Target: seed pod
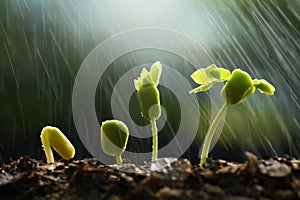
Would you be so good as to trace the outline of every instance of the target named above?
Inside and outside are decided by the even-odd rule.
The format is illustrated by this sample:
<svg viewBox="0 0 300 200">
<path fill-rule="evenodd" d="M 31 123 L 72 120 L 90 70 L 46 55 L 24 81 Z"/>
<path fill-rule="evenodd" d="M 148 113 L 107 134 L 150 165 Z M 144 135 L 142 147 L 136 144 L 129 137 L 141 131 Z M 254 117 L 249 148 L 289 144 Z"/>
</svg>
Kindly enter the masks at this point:
<svg viewBox="0 0 300 200">
<path fill-rule="evenodd" d="M 129 132 L 127 126 L 122 122 L 118 120 L 108 120 L 104 122 L 103 122 L 101 126 L 101 145 L 104 152 L 109 155 L 114 156 L 120 156 L 125 150 L 127 143 L 129 135 Z"/>
<path fill-rule="evenodd" d="M 54 161 L 53 154 L 51 148 L 52 147 L 63 159 L 68 160 L 74 157 L 75 153 L 75 149 L 71 143 L 66 137 L 58 128 L 49 126 L 47 126 L 42 129 L 41 136 L 41 140 L 43 145 L 47 160 L 47 163 L 53 163 Z"/>
<path fill-rule="evenodd" d="M 137 91 L 138 97 L 140 103 L 142 116 L 149 121 L 153 121 L 158 119 L 161 116 L 160 98 L 159 92 L 157 88 L 161 74 L 162 70 L 162 66 L 160 62 L 156 61 L 151 67 L 150 71 L 147 71 L 144 67 L 143 69 L 140 76 L 137 80 L 134 80 L 134 84 Z"/>
<path fill-rule="evenodd" d="M 239 69 L 235 69 L 232 73 L 232 74 L 224 86 L 221 92 L 222 95 L 228 105 L 234 105 L 239 103 L 243 101 L 247 96 L 251 94 L 255 91 L 255 87 L 253 86 L 253 82 L 249 74 Z"/>
<path fill-rule="evenodd" d="M 137 92 L 141 107 L 141 113 L 143 117 L 149 121 L 153 120 L 157 120 L 160 117 L 161 113 L 160 101 L 160 97 L 158 89 L 151 84 L 146 84 L 148 85 L 143 85 L 139 91 Z"/>
</svg>

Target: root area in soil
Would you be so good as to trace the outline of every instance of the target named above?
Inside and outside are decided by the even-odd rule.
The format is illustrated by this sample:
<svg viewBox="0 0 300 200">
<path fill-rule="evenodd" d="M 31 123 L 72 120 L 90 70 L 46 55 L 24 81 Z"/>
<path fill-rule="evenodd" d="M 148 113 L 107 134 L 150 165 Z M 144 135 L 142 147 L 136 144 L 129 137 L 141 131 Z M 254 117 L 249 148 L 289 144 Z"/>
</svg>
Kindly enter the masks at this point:
<svg viewBox="0 0 300 200">
<path fill-rule="evenodd" d="M 95 159 L 89 158 L 79 160 L 63 161 L 58 161 L 52 164 L 46 164 L 44 160 L 38 161 L 27 156 L 22 157 L 15 161 L 2 165 L 0 176 L 0 195 L 1 199 L 108 199 L 112 200 L 127 199 L 248 199 L 300 199 L 300 160 L 288 156 L 263 159 L 259 159 L 253 154 L 246 152 L 247 161 L 243 163 L 237 163 L 224 160 L 215 160 L 209 159 L 203 170 L 198 166 L 192 166 L 188 160 L 184 159 L 180 160 L 169 158 L 160 158 L 154 163 L 147 163 L 143 166 L 138 166 L 127 161 L 121 166 L 115 165 L 109 166 L 105 166 Z"/>
</svg>

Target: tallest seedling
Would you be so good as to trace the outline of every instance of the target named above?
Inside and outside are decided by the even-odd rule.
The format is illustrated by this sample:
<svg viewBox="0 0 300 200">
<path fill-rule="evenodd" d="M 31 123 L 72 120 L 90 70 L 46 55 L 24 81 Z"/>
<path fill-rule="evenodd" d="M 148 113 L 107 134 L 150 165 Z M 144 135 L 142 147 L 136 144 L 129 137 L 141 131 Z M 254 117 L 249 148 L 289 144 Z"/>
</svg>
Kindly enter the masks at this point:
<svg viewBox="0 0 300 200">
<path fill-rule="evenodd" d="M 219 123 L 225 114 L 229 106 L 236 105 L 240 103 L 248 96 L 255 92 L 256 88 L 262 93 L 269 95 L 273 95 L 275 91 L 274 87 L 264 79 L 254 79 L 253 81 L 249 74 L 239 69 L 235 69 L 230 76 L 230 71 L 223 68 L 219 68 L 214 65 L 211 65 L 206 68 L 202 68 L 194 72 L 191 76 L 194 81 L 201 85 L 189 92 L 191 93 L 195 93 L 208 90 L 215 84 L 219 82 L 227 81 L 221 91 L 221 95 L 225 100 L 225 102 L 217 114 L 214 120 L 210 126 L 204 140 L 203 146 L 201 154 L 200 167 L 203 167 L 203 165 L 206 161 L 213 136 Z"/>
<path fill-rule="evenodd" d="M 144 68 L 143 68 L 139 78 L 136 80 L 134 80 L 134 85 L 137 91 L 138 98 L 140 102 L 142 116 L 151 123 L 152 131 L 153 142 L 152 151 L 152 161 L 155 161 L 157 159 L 158 143 L 158 139 L 156 121 L 161 115 L 160 96 L 157 87 L 159 83 L 159 79 L 162 71 L 162 67 L 161 63 L 157 60 L 151 67 L 150 71 L 148 71 Z"/>
</svg>

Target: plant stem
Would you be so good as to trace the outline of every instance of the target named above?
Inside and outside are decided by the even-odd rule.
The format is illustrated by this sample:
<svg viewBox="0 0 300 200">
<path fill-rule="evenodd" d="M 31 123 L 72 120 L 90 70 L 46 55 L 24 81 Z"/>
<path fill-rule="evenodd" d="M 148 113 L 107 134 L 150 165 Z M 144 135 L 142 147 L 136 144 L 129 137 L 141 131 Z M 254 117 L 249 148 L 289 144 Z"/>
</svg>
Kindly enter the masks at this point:
<svg viewBox="0 0 300 200">
<path fill-rule="evenodd" d="M 150 123 L 151 123 L 152 131 L 152 136 L 153 140 L 152 147 L 152 162 L 156 160 L 157 160 L 158 148 L 158 142 L 157 127 L 156 122 L 155 120 L 151 120 Z"/>
<path fill-rule="evenodd" d="M 204 163 L 205 163 L 208 156 L 210 145 L 214 134 L 216 129 L 217 128 L 219 123 L 223 116 L 226 112 L 226 111 L 229 106 L 228 104 L 224 103 L 217 114 L 214 120 L 210 126 L 208 131 L 205 137 L 201 154 L 200 167 L 203 168 Z"/>
<path fill-rule="evenodd" d="M 47 160 L 47 163 L 54 163 L 54 159 L 51 147 L 50 148 L 50 143 L 48 138 L 49 132 L 48 130 L 43 129 L 41 136 L 42 146 L 43 144 L 43 149 L 44 149 Z"/>
<path fill-rule="evenodd" d="M 47 163 L 54 163 L 54 159 L 52 151 L 50 146 L 48 145 L 44 145 L 44 149 L 47 160 Z"/>
<path fill-rule="evenodd" d="M 122 161 L 121 154 L 120 154 L 116 156 L 116 160 L 118 165 L 121 165 L 122 163 Z"/>
</svg>

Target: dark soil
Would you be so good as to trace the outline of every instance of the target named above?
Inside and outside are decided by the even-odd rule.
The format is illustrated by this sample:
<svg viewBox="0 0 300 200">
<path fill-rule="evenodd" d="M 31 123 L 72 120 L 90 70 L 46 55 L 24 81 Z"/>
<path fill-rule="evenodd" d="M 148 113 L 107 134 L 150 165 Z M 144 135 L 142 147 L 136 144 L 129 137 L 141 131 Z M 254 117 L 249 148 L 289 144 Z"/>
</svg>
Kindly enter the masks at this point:
<svg viewBox="0 0 300 200">
<path fill-rule="evenodd" d="M 245 199 L 300 199 L 300 160 L 286 156 L 277 158 L 259 159 L 254 155 L 250 153 L 246 153 L 247 159 L 246 163 L 235 163 L 222 160 L 208 160 L 205 169 L 200 169 L 199 166 L 191 166 L 188 160 L 174 160 L 166 158 L 159 159 L 156 163 L 137 166 L 128 162 L 121 166 L 113 166 L 109 167 L 101 165 L 96 159 L 87 159 L 67 161 L 59 161 L 52 164 L 46 164 L 44 160 L 40 161 L 25 156 L 8 164 L 2 164 L 0 176 L 0 199 L 109 199 L 113 200 L 124 199 L 236 199 L 240 200 Z"/>
</svg>

